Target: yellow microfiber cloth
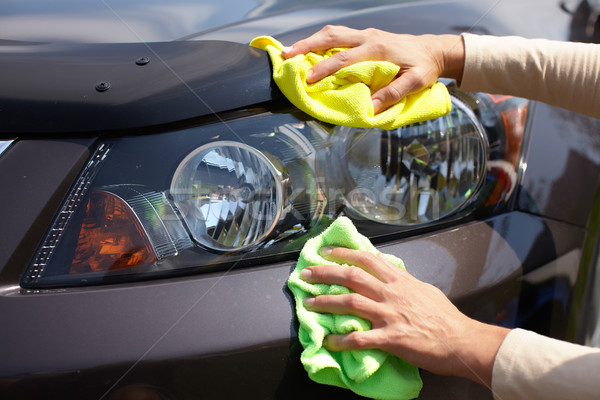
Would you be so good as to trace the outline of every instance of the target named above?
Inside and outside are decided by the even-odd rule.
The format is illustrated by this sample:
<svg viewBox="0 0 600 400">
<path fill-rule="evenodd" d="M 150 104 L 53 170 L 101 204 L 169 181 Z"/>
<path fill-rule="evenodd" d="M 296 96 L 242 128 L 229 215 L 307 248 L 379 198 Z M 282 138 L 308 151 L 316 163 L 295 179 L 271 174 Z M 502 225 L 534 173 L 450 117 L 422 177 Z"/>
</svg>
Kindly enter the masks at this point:
<svg viewBox="0 0 600 400">
<path fill-rule="evenodd" d="M 396 77 L 400 68 L 391 62 L 383 61 L 364 61 L 343 68 L 331 75 L 313 84 L 306 84 L 306 74 L 314 64 L 344 49 L 338 48 L 298 55 L 285 61 L 281 54 L 284 46 L 272 37 L 262 36 L 252 40 L 250 45 L 267 51 L 272 63 L 274 80 L 281 91 L 293 105 L 315 118 L 328 123 L 361 128 L 379 128 L 390 130 L 402 126 L 443 116 L 450 112 L 451 106 L 450 96 L 445 85 L 439 82 L 430 87 L 408 95 L 395 105 L 376 115 L 374 113 L 371 95 L 388 84 Z"/>
<path fill-rule="evenodd" d="M 418 369 L 395 356 L 378 349 L 355 350 L 336 352 L 330 352 L 323 347 L 323 340 L 327 334 L 344 334 L 357 330 L 362 331 L 371 329 L 370 322 L 354 316 L 316 313 L 305 309 L 303 302 L 306 297 L 312 295 L 350 293 L 349 289 L 337 285 L 315 284 L 307 283 L 300 278 L 300 273 L 304 268 L 314 265 L 330 265 L 334 263 L 325 259 L 319 255 L 319 250 L 325 246 L 339 246 L 367 251 L 377 255 L 377 250 L 368 239 L 358 232 L 350 219 L 346 217 L 339 217 L 321 234 L 307 241 L 302 250 L 298 261 L 288 280 L 288 286 L 294 295 L 296 306 L 296 313 L 300 324 L 298 332 L 299 340 L 304 349 L 301 355 L 301 361 L 311 379 L 319 383 L 327 384 L 349 389 L 360 395 L 377 399 L 412 399 L 417 397 L 422 387 L 422 383 Z M 385 255 L 388 260 L 399 267 L 404 268 L 402 260 L 391 255 Z"/>
</svg>

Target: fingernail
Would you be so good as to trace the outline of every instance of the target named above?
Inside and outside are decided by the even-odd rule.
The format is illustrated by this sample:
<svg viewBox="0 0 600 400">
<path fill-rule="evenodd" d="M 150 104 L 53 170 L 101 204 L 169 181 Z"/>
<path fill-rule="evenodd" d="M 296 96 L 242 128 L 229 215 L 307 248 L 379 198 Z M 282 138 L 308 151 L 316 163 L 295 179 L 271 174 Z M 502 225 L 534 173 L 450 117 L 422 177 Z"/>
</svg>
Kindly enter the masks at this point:
<svg viewBox="0 0 600 400">
<path fill-rule="evenodd" d="M 310 69 L 307 73 L 306 80 L 308 82 L 312 76 L 313 75 L 313 71 L 311 70 Z"/>
<path fill-rule="evenodd" d="M 312 275 L 312 271 L 308 269 L 303 269 L 300 273 L 300 278 L 304 280 L 305 280 L 309 279 Z"/>
<path fill-rule="evenodd" d="M 324 246 L 326 247 L 322 247 L 319 251 L 319 253 L 322 257 L 326 257 L 330 255 L 332 251 L 332 247 L 328 246 Z"/>
<path fill-rule="evenodd" d="M 380 109 L 382 104 L 381 100 L 377 99 L 373 99 L 373 103 L 374 113 L 376 114 L 378 113 Z"/>
<path fill-rule="evenodd" d="M 313 296 L 309 296 L 304 299 L 303 303 L 305 307 L 309 307 L 313 305 L 315 302 L 315 297 Z"/>
</svg>

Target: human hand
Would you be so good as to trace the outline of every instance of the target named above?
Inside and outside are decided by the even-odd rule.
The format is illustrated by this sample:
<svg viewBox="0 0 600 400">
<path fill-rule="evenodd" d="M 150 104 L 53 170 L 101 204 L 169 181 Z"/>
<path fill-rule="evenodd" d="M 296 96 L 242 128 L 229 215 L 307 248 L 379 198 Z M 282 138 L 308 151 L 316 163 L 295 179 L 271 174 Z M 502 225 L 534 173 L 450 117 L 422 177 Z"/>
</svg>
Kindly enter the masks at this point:
<svg viewBox="0 0 600 400">
<path fill-rule="evenodd" d="M 357 331 L 344 335 L 329 335 L 326 339 L 326 348 L 332 351 L 373 348 L 378 348 L 395 355 L 416 366 L 438 374 L 462 376 L 489 387 L 491 383 L 492 369 L 496 353 L 509 329 L 483 324 L 462 314 L 439 289 L 418 279 L 389 262 L 380 254 L 376 256 L 370 253 L 338 247 L 321 249 L 321 255 L 334 262 L 354 265 L 359 268 L 333 265 L 322 265 L 307 267 L 300 274 L 301 278 L 310 283 L 336 284 L 347 287 L 356 293 L 310 297 L 305 300 L 306 309 L 317 312 L 353 315 L 369 320 L 373 329 L 363 332 Z"/>
<path fill-rule="evenodd" d="M 376 114 L 398 102 L 407 95 L 432 85 L 442 76 L 460 81 L 464 64 L 464 44 L 459 35 L 427 35 L 419 36 L 396 34 L 371 28 L 363 30 L 357 30 L 341 26 L 326 26 L 320 31 L 305 39 L 298 41 L 283 51 L 282 56 L 287 59 L 299 54 L 339 47 L 348 49 L 338 53 L 314 65 L 307 75 L 307 83 L 314 83 L 344 67 L 362 61 L 390 61 L 401 67 L 396 79 L 372 95 L 374 109 Z"/>
</svg>

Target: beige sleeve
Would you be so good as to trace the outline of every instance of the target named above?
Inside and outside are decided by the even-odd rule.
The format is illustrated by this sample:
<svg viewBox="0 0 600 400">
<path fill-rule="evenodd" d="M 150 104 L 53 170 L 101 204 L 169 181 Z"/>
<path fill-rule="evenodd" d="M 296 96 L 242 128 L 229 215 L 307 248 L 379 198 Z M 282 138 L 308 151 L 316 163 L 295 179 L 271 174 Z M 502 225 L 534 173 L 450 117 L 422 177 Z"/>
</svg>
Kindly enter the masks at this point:
<svg viewBox="0 0 600 400">
<path fill-rule="evenodd" d="M 542 39 L 528 39 L 517 37 L 480 36 L 466 33 L 462 35 L 465 45 L 465 62 L 461 88 L 470 91 L 482 91 L 494 94 L 505 94 L 528 98 L 595 117 L 600 119 L 600 45 L 594 44 L 554 41 Z"/>
<path fill-rule="evenodd" d="M 586 347 L 549 338 L 530 331 L 515 329 L 508 334 L 502 344 L 496 356 L 493 368 L 492 383 L 492 392 L 496 400 L 518 400 L 522 399 L 533 400 L 539 399 L 548 400 L 578 399 L 583 400 L 600 398 L 600 349 Z"/>
</svg>

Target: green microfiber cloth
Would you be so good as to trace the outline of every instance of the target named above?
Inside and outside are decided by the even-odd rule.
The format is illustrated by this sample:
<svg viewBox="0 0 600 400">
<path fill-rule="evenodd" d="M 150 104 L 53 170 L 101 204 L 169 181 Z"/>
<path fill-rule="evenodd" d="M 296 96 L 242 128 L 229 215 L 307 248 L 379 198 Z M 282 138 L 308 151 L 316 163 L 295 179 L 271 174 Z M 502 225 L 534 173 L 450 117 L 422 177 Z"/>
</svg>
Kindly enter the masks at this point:
<svg viewBox="0 0 600 400">
<path fill-rule="evenodd" d="M 298 334 L 300 342 L 304 349 L 301 355 L 301 360 L 310 378 L 316 382 L 347 388 L 360 395 L 378 399 L 412 399 L 417 397 L 422 387 L 422 383 L 418 369 L 395 356 L 378 349 L 356 350 L 337 352 L 330 352 L 323 347 L 323 340 L 327 334 L 344 334 L 357 330 L 362 331 L 372 329 L 369 321 L 353 316 L 316 313 L 305 309 L 303 302 L 307 296 L 313 295 L 350 293 L 349 289 L 338 285 L 310 284 L 300 279 L 300 271 L 309 266 L 336 264 L 318 255 L 323 246 L 337 246 L 367 251 L 377 255 L 377 250 L 368 239 L 359 233 L 349 218 L 339 216 L 322 234 L 307 241 L 302 250 L 298 261 L 288 280 L 288 286 L 293 293 L 295 298 L 297 316 L 300 324 Z M 404 268 L 402 260 L 391 255 L 384 256 L 397 267 Z"/>
</svg>

